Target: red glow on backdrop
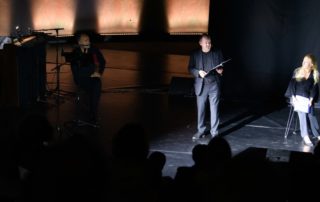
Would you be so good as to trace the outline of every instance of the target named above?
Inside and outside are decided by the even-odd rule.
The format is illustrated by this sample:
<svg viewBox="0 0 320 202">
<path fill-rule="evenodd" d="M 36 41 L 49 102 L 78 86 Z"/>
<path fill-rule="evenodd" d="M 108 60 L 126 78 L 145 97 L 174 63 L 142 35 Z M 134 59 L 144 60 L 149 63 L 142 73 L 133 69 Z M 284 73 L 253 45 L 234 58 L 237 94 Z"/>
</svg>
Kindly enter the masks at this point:
<svg viewBox="0 0 320 202">
<path fill-rule="evenodd" d="M 192 33 L 197 32 L 201 33 L 208 32 L 209 12 L 210 0 L 166 0 L 167 10 L 168 15 L 167 16 L 168 23 L 169 29 L 169 33 Z"/>
<path fill-rule="evenodd" d="M 11 1 L 0 1 L 0 24 L 1 26 L 0 31 L 0 35 L 4 36 L 9 35 L 10 31 L 11 21 L 11 12 L 10 14 L 11 6 Z"/>
<path fill-rule="evenodd" d="M 139 33 L 139 21 L 142 9 L 143 4 L 144 0 L 98 0 L 97 4 L 98 12 L 98 32 L 101 33 Z"/>
<path fill-rule="evenodd" d="M 32 0 L 32 14 L 33 28 L 37 30 L 41 29 L 64 28 L 64 30 L 62 30 L 58 33 L 65 34 L 72 34 L 74 30 L 73 29 L 75 17 L 75 0 L 54 0 L 56 1 L 48 0 Z"/>
</svg>

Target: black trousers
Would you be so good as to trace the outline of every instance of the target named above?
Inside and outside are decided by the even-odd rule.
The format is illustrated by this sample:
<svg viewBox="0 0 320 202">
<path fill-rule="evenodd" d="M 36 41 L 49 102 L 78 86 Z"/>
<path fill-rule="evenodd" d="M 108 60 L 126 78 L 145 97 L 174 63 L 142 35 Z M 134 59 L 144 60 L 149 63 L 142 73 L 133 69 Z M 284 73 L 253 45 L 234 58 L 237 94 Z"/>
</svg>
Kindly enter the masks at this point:
<svg viewBox="0 0 320 202">
<path fill-rule="evenodd" d="M 205 123 L 206 111 L 206 106 L 209 100 L 210 110 L 210 120 L 211 118 L 210 131 L 211 135 L 214 136 L 218 134 L 219 118 L 218 108 L 220 97 L 220 89 L 216 82 L 213 83 L 207 84 L 206 83 L 203 87 L 201 94 L 197 96 L 197 128 L 199 133 L 203 133 L 207 131 L 207 127 Z"/>
<path fill-rule="evenodd" d="M 83 78 L 79 79 L 78 89 L 79 95 L 79 102 L 84 104 L 85 108 L 81 107 L 84 105 L 79 105 L 79 107 L 78 111 L 83 112 L 80 114 L 83 114 L 84 110 L 82 109 L 86 109 L 85 112 L 87 112 L 83 115 L 90 120 L 96 121 L 98 109 L 98 107 L 101 95 L 101 79 L 99 78 L 93 77 L 85 77 L 87 78 Z"/>
</svg>

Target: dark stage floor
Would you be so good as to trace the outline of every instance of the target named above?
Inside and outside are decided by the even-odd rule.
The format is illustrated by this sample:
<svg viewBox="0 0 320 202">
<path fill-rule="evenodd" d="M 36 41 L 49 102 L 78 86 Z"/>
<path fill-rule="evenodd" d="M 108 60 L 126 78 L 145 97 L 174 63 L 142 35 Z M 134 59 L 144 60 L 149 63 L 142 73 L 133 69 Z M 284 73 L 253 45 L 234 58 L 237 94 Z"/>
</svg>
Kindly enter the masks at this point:
<svg viewBox="0 0 320 202">
<path fill-rule="evenodd" d="M 101 127 L 97 129 L 89 126 L 76 126 L 68 122 L 75 117 L 73 97 L 69 96 L 62 97 L 60 107 L 56 105 L 54 97 L 48 97 L 48 103 L 39 103 L 37 107 L 32 110 L 42 111 L 46 114 L 53 126 L 61 131 L 56 130 L 56 136 L 57 140 L 63 140 L 72 136 L 74 133 L 86 135 L 88 138 L 97 139 L 108 154 L 110 153 L 111 143 L 112 136 L 126 123 L 133 122 L 142 124 L 149 136 L 150 146 L 150 150 L 163 152 L 166 155 L 167 159 L 163 174 L 174 177 L 177 167 L 192 165 L 191 151 L 196 144 L 207 144 L 210 138 L 204 138 L 197 141 L 192 141 L 191 137 L 196 130 L 196 120 L 195 97 L 189 97 L 169 95 L 166 89 L 131 89 L 126 91 L 124 90 L 105 92 L 102 95 L 100 110 L 100 119 Z M 298 130 L 297 134 L 293 134 L 294 126 L 293 123 L 288 138 L 284 138 L 285 130 L 289 111 L 289 107 L 260 110 L 265 106 L 248 103 L 222 100 L 220 105 L 221 109 L 221 122 L 220 127 L 221 135 L 229 142 L 234 156 L 250 147 L 265 148 L 275 150 L 281 150 L 305 152 L 312 152 L 313 148 L 304 146 Z M 15 116 L 11 116 L 11 118 L 17 120 Z"/>
<path fill-rule="evenodd" d="M 97 129 L 86 126 L 76 127 L 68 122 L 75 117 L 75 97 L 68 93 L 74 90 L 69 67 L 63 67 L 61 74 L 61 96 L 57 105 L 57 98 L 53 95 L 49 96 L 46 102 L 36 104 L 32 110 L 39 110 L 45 114 L 56 129 L 56 140 L 62 140 L 71 136 L 75 133 L 84 133 L 90 138 L 97 140 L 107 153 L 110 154 L 111 140 L 113 136 L 125 123 L 134 122 L 142 124 L 149 136 L 150 146 L 150 151 L 161 151 L 166 155 L 167 159 L 164 170 L 163 175 L 174 177 L 177 167 L 192 165 L 191 151 L 196 144 L 207 144 L 210 139 L 204 138 L 196 142 L 191 141 L 192 136 L 196 129 L 196 102 L 194 96 L 173 95 L 168 93 L 170 86 L 170 81 L 173 76 L 189 77 L 186 68 L 188 57 L 185 53 L 180 54 L 164 52 L 159 56 L 167 58 L 160 63 L 156 63 L 156 68 L 150 69 L 151 62 L 141 62 L 141 52 L 124 50 L 116 50 L 108 47 L 104 50 L 107 60 L 107 69 L 104 74 L 103 81 L 103 89 L 99 111 L 101 127 Z M 259 102 L 252 102 L 223 98 L 220 107 L 221 122 L 220 127 L 221 135 L 229 142 L 234 156 L 250 147 L 266 148 L 274 150 L 283 150 L 303 152 L 312 152 L 313 148 L 304 146 L 299 133 L 293 135 L 291 130 L 286 140 L 284 136 L 289 111 L 289 107 L 276 105 L 272 106 Z M 52 65 L 48 64 L 48 89 L 54 89 L 56 76 L 51 70 Z M 17 117 L 9 109 L 5 109 L 3 114 L 12 114 L 5 117 L 17 124 Z M 156 77 L 157 80 L 148 79 L 150 75 L 158 73 L 158 68 L 163 69 L 160 77 Z M 54 48 L 48 51 L 48 60 L 54 58 Z M 141 64 L 148 65 L 147 69 L 139 68 Z M 194 44 L 188 44 L 184 47 L 193 47 Z M 155 52 L 153 57 L 159 53 Z"/>
</svg>

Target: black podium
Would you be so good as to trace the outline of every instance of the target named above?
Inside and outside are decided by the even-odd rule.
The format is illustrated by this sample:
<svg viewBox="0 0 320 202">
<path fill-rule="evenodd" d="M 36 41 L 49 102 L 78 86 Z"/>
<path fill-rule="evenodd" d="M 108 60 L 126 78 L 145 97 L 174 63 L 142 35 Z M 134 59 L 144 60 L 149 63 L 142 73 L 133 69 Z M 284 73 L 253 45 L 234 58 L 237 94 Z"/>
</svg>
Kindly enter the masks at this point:
<svg viewBox="0 0 320 202">
<path fill-rule="evenodd" d="M 26 108 L 36 103 L 38 99 L 40 99 L 45 96 L 46 88 L 46 42 L 45 38 L 36 36 L 30 36 L 26 43 L 22 43 L 20 47 L 13 44 L 6 44 L 2 50 L 0 50 L 0 103 L 2 107 L 17 107 Z"/>
</svg>

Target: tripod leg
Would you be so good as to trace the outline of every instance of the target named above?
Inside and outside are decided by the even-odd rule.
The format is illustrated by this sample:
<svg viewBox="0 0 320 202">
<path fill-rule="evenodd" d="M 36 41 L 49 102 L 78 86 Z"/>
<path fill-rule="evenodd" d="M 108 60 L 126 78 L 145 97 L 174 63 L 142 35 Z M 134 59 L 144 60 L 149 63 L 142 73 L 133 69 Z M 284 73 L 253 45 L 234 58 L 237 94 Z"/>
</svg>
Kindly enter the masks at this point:
<svg viewBox="0 0 320 202">
<path fill-rule="evenodd" d="M 296 130 L 297 132 L 298 120 L 298 116 L 296 116 L 295 118 L 295 122 L 294 125 L 295 123 L 293 134 L 297 134 Z"/>
<path fill-rule="evenodd" d="M 284 138 L 287 138 L 288 132 L 288 128 L 290 124 L 289 125 L 291 117 L 292 115 L 291 116 L 292 112 L 292 108 L 290 107 L 289 115 L 288 118 L 286 126 Z"/>
<path fill-rule="evenodd" d="M 287 138 L 291 125 L 293 117 L 294 117 L 294 111 L 292 106 L 291 106 L 288 119 L 286 127 L 285 136 L 283 137 Z"/>
</svg>

